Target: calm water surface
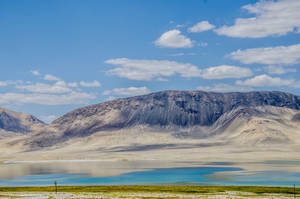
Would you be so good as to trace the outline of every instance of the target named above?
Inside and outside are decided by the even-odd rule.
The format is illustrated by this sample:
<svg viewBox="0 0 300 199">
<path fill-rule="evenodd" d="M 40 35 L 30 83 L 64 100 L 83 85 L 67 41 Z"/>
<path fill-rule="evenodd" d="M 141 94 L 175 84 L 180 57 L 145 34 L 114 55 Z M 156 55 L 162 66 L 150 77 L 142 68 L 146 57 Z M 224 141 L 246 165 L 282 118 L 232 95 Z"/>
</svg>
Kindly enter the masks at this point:
<svg viewBox="0 0 300 199">
<path fill-rule="evenodd" d="M 296 172 L 280 171 L 268 171 L 248 172 L 240 168 L 235 167 L 233 163 L 209 163 L 213 166 L 197 166 L 197 163 L 191 163 L 191 167 L 180 167 L 180 164 L 172 164 L 164 162 L 146 161 L 122 162 L 105 162 L 89 161 L 85 162 L 81 161 L 76 162 L 44 162 L 40 163 L 24 162 L 18 162 L 4 163 L 0 164 L 0 186 L 40 186 L 53 185 L 54 181 L 57 181 L 59 185 L 139 185 L 157 185 L 166 184 L 170 185 L 174 184 L 181 185 L 254 185 L 277 186 L 292 186 L 294 183 L 300 185 L 300 173 Z M 272 162 L 268 162 L 265 164 L 272 164 Z"/>
</svg>

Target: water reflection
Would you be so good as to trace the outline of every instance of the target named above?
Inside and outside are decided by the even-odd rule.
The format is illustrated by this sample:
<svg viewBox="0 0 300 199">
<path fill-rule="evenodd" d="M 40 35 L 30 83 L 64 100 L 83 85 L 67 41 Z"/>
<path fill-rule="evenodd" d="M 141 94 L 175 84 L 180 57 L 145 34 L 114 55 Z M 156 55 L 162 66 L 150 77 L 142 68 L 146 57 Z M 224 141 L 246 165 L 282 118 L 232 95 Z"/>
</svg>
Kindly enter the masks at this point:
<svg viewBox="0 0 300 199">
<path fill-rule="evenodd" d="M 282 170 L 282 162 L 274 164 L 278 162 L 265 162 L 264 165 L 268 165 L 262 170 L 253 170 L 241 169 L 235 163 L 217 162 L 204 163 L 196 162 L 172 162 L 154 161 L 117 161 L 113 162 L 105 161 L 55 161 L 33 162 L 12 162 L 4 164 L 0 164 L 0 186 L 34 186 L 53 185 L 53 181 L 58 181 L 60 185 L 99 185 L 122 184 L 130 185 L 143 184 L 174 184 L 211 185 L 259 185 L 282 186 L 290 186 L 295 183 L 300 185 L 300 172 L 290 169 L 293 168 L 287 165 L 288 170 Z M 275 168 L 280 170 L 272 170 Z"/>
<path fill-rule="evenodd" d="M 42 161 L 38 162 L 8 162 L 0 165 L 0 179 L 14 179 L 20 176 L 38 175 L 59 174 L 80 174 L 84 173 L 86 176 L 91 177 L 118 176 L 118 175 L 135 171 L 141 171 L 150 170 L 156 168 L 161 168 L 180 167 L 184 165 L 183 163 L 173 163 L 161 161 Z M 200 164 L 195 163 L 191 163 L 190 166 L 199 166 Z"/>
<path fill-rule="evenodd" d="M 91 172 L 83 173 L 85 172 L 77 173 L 63 173 L 57 174 L 51 173 L 44 174 L 45 170 L 39 168 L 42 173 L 37 173 L 33 175 L 29 175 L 19 176 L 15 178 L 11 179 L 0 179 L 0 186 L 40 186 L 53 185 L 53 182 L 56 181 L 61 185 L 136 185 L 143 184 L 141 185 L 160 184 L 208 184 L 215 183 L 210 179 L 205 176 L 218 172 L 240 171 L 241 169 L 237 168 L 223 167 L 201 167 L 193 168 L 189 167 L 187 168 L 171 168 L 153 169 L 145 171 L 140 171 L 130 172 L 123 174 L 114 176 L 102 177 L 91 176 Z M 98 165 L 94 163 L 90 164 L 83 163 L 85 166 Z M 33 166 L 31 169 L 37 168 L 36 166 L 41 165 L 39 164 Z M 106 168 L 106 170 L 110 171 L 110 168 Z M 74 171 L 78 172 L 77 167 Z M 113 168 L 118 170 L 120 168 Z M 125 167 L 126 171 L 129 169 Z M 144 164 L 140 164 L 141 167 Z M 82 165 L 82 163 L 78 164 Z M 52 172 L 56 170 L 54 169 Z"/>
</svg>

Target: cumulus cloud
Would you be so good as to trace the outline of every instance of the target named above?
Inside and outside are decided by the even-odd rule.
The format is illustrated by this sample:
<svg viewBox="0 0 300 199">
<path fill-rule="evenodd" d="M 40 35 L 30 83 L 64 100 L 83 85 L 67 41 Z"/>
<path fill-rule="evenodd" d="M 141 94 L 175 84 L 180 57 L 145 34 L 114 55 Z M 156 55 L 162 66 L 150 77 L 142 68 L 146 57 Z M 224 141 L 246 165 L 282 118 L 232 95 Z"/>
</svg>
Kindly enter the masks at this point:
<svg viewBox="0 0 300 199">
<path fill-rule="evenodd" d="M 281 66 L 278 66 L 271 65 L 267 66 L 263 68 L 264 70 L 265 71 L 270 74 L 278 74 L 278 75 L 287 73 L 291 72 L 295 72 L 298 71 L 294 68 L 285 68 Z"/>
<path fill-rule="evenodd" d="M 8 86 L 10 84 L 6 81 L 0 81 L 0 87 Z"/>
<path fill-rule="evenodd" d="M 34 82 L 18 80 L 14 81 L 9 80 L 7 81 L 0 81 L 0 86 L 14 85 L 16 91 L 12 91 L 4 93 L 0 93 L 0 105 L 17 105 L 30 104 L 53 105 L 61 105 L 82 104 L 86 104 L 92 99 L 96 99 L 96 94 L 90 93 L 85 92 L 78 88 L 78 82 L 66 82 L 55 76 L 48 74 L 44 76 L 44 80 L 51 81 L 46 83 L 42 82 Z M 97 86 L 101 83 L 93 81 L 95 82 L 83 82 L 84 86 Z"/>
<path fill-rule="evenodd" d="M 272 47 L 262 48 L 253 48 L 244 50 L 240 50 L 233 52 L 229 55 L 232 59 L 237 60 L 245 64 L 255 64 L 253 63 L 272 65 L 291 65 L 295 64 L 300 63 L 300 44 L 295 44 L 297 45 L 283 46 Z"/>
<path fill-rule="evenodd" d="M 191 64 L 165 60 L 141 60 L 122 58 L 115 59 L 111 59 L 104 62 L 106 63 L 118 66 L 118 67 L 108 71 L 109 74 L 117 75 L 117 76 L 134 80 L 144 80 L 148 81 L 155 78 L 164 77 L 168 77 L 173 75 L 178 74 L 183 77 L 187 78 L 194 77 L 200 77 L 201 70 L 195 66 Z"/>
<path fill-rule="evenodd" d="M 191 48 L 193 45 L 193 43 L 190 38 L 186 37 L 187 36 L 182 35 L 180 30 L 174 29 L 175 30 L 171 30 L 162 34 L 160 38 L 159 38 L 155 41 L 155 45 L 160 47 L 175 48 Z"/>
<path fill-rule="evenodd" d="M 88 103 L 89 100 L 97 98 L 94 94 L 82 92 L 70 92 L 72 93 L 63 94 L 57 95 L 59 94 L 55 94 L 33 93 L 1 93 L 0 96 L 0 104 L 5 105 L 10 104 L 8 105 L 15 104 L 30 104 L 51 105 L 61 105 L 80 104 L 84 104 Z"/>
<path fill-rule="evenodd" d="M 211 24 L 207 21 L 202 21 L 193 26 L 189 28 L 188 29 L 189 32 L 195 33 L 207 31 L 215 28 L 216 27 L 212 24 Z"/>
<path fill-rule="evenodd" d="M 69 82 L 67 85 L 70 87 L 77 88 L 75 87 L 79 87 L 78 86 L 77 82 Z"/>
<path fill-rule="evenodd" d="M 171 56 L 176 57 L 180 56 L 184 56 L 186 54 L 184 53 L 176 53 L 168 55 Z"/>
<path fill-rule="evenodd" d="M 234 78 L 240 78 L 252 76 L 252 74 L 253 74 L 251 70 L 247 68 L 243 68 L 235 66 L 223 65 L 219 66 L 217 66 L 204 69 L 202 72 L 202 73 L 201 77 L 205 79 L 217 79 Z"/>
<path fill-rule="evenodd" d="M 295 80 L 291 79 L 282 79 L 278 77 L 271 77 L 265 74 L 257 76 L 243 81 L 240 80 L 236 82 L 236 84 L 246 86 L 261 87 L 272 86 L 276 87 L 281 86 L 287 86 L 294 87 L 295 83 L 296 84 Z"/>
<path fill-rule="evenodd" d="M 244 9 L 255 16 L 248 18 L 237 18 L 234 25 L 230 26 L 224 26 L 220 28 L 215 30 L 217 34 L 221 35 L 225 35 L 230 37 L 249 38 L 260 38 L 270 36 L 279 36 L 284 35 L 290 32 L 300 33 L 300 0 L 288 0 L 268 1 L 262 0 L 254 4 L 250 4 L 242 7 Z"/>
<path fill-rule="evenodd" d="M 20 89 L 25 90 L 36 93 L 65 93 L 73 91 L 71 90 L 73 89 L 69 88 L 67 84 L 63 81 L 58 81 L 53 84 L 35 83 L 36 84 L 24 85 L 17 85 L 16 88 Z"/>
<path fill-rule="evenodd" d="M 47 74 L 44 76 L 44 80 L 51 81 L 58 81 L 61 79 L 57 77 L 49 74 Z"/>
<path fill-rule="evenodd" d="M 173 53 L 175 54 L 170 54 L 169 56 L 176 57 L 183 56 L 187 56 L 185 55 L 189 56 L 193 56 L 197 54 L 195 53 Z"/>
<path fill-rule="evenodd" d="M 147 87 L 143 86 L 144 87 L 136 87 L 120 88 L 116 88 L 112 90 L 108 90 L 103 93 L 104 95 L 108 95 L 125 96 L 133 96 L 142 95 L 150 93 L 150 91 Z"/>
<path fill-rule="evenodd" d="M 250 91 L 253 89 L 249 87 L 244 87 L 232 85 L 222 83 L 220 84 L 216 84 L 212 86 L 198 86 L 197 89 L 198 90 L 213 92 L 243 92 Z"/>
<path fill-rule="evenodd" d="M 156 79 L 157 81 L 166 82 L 169 80 L 164 78 L 159 77 L 159 78 Z"/>
<path fill-rule="evenodd" d="M 22 84 L 25 82 L 22 80 L 18 80 L 14 81 L 8 80 L 6 81 L 0 81 L 0 87 L 6 87 L 4 86 L 15 85 Z"/>
<path fill-rule="evenodd" d="M 37 70 L 32 70 L 30 71 L 33 75 L 38 76 L 40 75 L 40 72 Z"/>
<path fill-rule="evenodd" d="M 80 80 L 80 85 L 84 87 L 101 87 L 100 81 L 99 83 L 97 80 L 95 80 L 91 82 L 81 81 Z"/>
</svg>

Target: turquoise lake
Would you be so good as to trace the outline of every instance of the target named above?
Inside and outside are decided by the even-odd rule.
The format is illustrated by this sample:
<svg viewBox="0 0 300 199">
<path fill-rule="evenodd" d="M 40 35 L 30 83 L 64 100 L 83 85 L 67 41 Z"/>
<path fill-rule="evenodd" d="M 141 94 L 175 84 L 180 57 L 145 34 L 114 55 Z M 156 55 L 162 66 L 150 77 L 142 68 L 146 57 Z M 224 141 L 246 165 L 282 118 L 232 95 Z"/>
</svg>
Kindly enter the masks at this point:
<svg viewBox="0 0 300 199">
<path fill-rule="evenodd" d="M 99 162 L 78 162 L 62 163 L 18 163 L 0 164 L 0 186 L 42 186 L 53 185 L 55 180 L 60 185 L 252 185 L 275 186 L 292 186 L 296 184 L 300 185 L 300 173 L 296 172 L 280 171 L 270 171 L 248 172 L 229 163 L 217 163 L 213 166 L 182 167 L 170 168 L 151 168 L 152 165 L 148 162 L 115 163 Z"/>
</svg>

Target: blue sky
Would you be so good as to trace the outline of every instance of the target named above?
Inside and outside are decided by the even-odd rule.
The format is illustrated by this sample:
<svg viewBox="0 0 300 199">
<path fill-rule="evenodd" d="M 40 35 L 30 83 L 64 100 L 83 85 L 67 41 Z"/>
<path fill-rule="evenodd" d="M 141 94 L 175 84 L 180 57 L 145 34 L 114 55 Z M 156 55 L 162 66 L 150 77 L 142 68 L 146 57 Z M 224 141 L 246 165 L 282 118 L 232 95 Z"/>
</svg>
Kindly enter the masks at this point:
<svg viewBox="0 0 300 199">
<path fill-rule="evenodd" d="M 49 122 L 72 109 L 113 99 L 164 90 L 200 90 L 221 92 L 263 90 L 277 90 L 300 94 L 299 64 L 300 60 L 300 0 L 270 0 L 266 1 L 246 0 L 241 1 L 231 0 L 222 1 L 218 0 L 153 0 L 149 1 L 131 0 L 43 0 L 0 0 L 0 65 L 1 69 L 0 80 L 0 106 L 9 109 L 33 114 L 44 121 Z"/>
</svg>

